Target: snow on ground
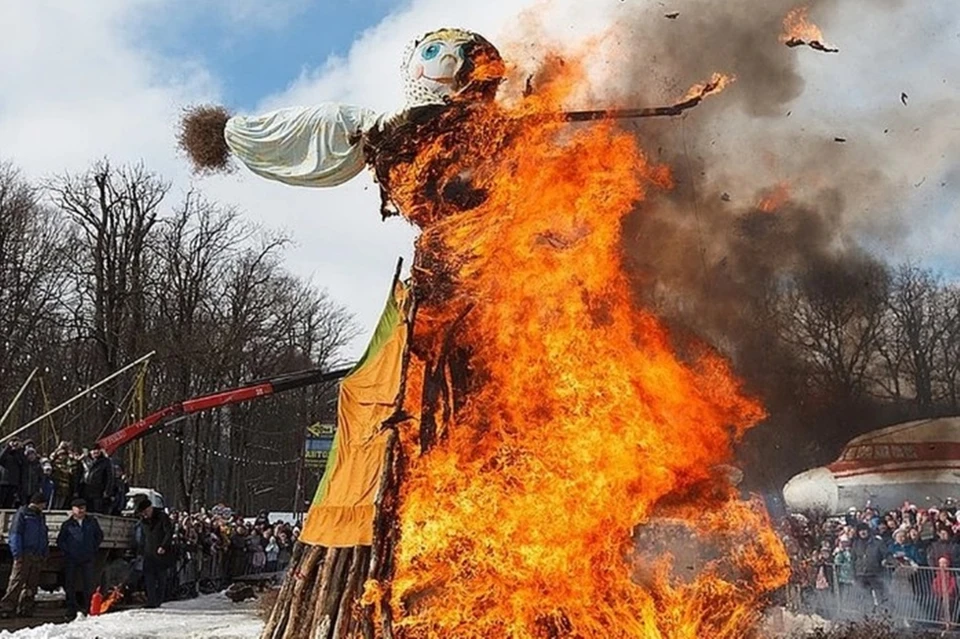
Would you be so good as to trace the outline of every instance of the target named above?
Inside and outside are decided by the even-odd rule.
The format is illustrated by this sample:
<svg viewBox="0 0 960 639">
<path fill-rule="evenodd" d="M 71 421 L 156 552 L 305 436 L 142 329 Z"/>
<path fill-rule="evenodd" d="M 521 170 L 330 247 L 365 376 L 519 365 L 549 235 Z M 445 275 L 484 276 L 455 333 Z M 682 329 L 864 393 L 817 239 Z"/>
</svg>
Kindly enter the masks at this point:
<svg viewBox="0 0 960 639">
<path fill-rule="evenodd" d="M 68 624 L 48 624 L 15 632 L 0 631 L 0 639 L 98 639 L 106 637 L 113 639 L 257 639 L 265 623 L 256 614 L 257 600 L 240 604 L 233 603 L 222 594 L 200 596 L 191 600 L 167 603 L 158 609 L 134 609 L 76 620 Z"/>
<path fill-rule="evenodd" d="M 761 630 L 760 635 L 766 639 L 774 639 L 811 634 L 818 629 L 829 629 L 830 625 L 828 621 L 816 615 L 806 615 L 793 613 L 781 607 L 776 607 L 767 611 Z"/>
</svg>

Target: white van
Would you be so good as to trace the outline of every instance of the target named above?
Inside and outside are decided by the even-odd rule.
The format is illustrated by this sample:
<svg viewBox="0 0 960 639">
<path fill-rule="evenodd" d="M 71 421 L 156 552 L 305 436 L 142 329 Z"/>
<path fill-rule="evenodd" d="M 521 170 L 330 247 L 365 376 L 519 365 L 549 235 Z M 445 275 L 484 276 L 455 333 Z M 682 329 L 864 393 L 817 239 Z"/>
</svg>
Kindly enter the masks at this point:
<svg viewBox="0 0 960 639">
<path fill-rule="evenodd" d="M 132 487 L 128 490 L 125 507 L 123 511 L 123 515 L 133 515 L 136 502 L 144 498 L 149 499 L 152 506 L 156 508 L 162 509 L 166 508 L 164 499 L 162 494 L 152 489 L 146 488 Z"/>
</svg>

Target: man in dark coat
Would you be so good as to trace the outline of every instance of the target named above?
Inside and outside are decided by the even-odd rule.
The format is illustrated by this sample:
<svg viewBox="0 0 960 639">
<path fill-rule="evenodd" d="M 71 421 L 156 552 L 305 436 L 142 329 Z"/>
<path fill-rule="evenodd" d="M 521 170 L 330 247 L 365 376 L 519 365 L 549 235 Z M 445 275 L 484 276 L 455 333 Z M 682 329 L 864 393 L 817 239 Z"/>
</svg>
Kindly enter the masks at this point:
<svg viewBox="0 0 960 639">
<path fill-rule="evenodd" d="M 154 508 L 149 499 L 144 498 L 137 503 L 136 512 L 142 518 L 143 550 L 143 573 L 147 598 L 146 608 L 155 608 L 161 606 L 166 582 L 166 572 L 176 558 L 172 543 L 174 531 L 172 522 L 167 514 L 160 509 Z"/>
<path fill-rule="evenodd" d="M 64 582 L 68 617 L 72 618 L 79 612 L 87 612 L 93 589 L 95 563 L 98 551 L 103 538 L 103 533 L 96 518 L 87 516 L 87 505 L 83 499 L 76 499 L 71 504 L 72 514 L 61 526 L 57 541 L 58 548 L 63 552 L 65 565 Z M 82 596 L 78 599 L 76 579 L 79 575 L 81 580 Z"/>
<path fill-rule="evenodd" d="M 43 493 L 37 493 L 28 498 L 28 505 L 21 507 L 14 516 L 9 531 L 9 546 L 13 559 L 13 568 L 10 576 L 6 593 L 0 603 L 0 617 L 8 617 L 15 613 L 27 617 L 32 616 L 35 596 L 40 580 L 43 565 L 48 552 L 48 530 L 43 511 L 46 501 Z"/>
<path fill-rule="evenodd" d="M 20 487 L 21 503 L 27 504 L 30 496 L 38 492 L 42 492 L 43 471 L 39 455 L 33 445 L 24 447 L 24 457 L 21 476 L 21 483 Z"/>
<path fill-rule="evenodd" d="M 928 566 L 937 567 L 939 558 L 944 557 L 948 559 L 950 566 L 956 566 L 960 565 L 960 550 L 953 539 L 953 533 L 950 527 L 945 525 L 937 525 L 937 538 L 928 546 L 926 558 Z"/>
<path fill-rule="evenodd" d="M 25 460 L 21 441 L 17 438 L 12 438 L 0 452 L 0 508 L 8 509 L 15 507 L 19 499 L 22 482 L 23 468 Z"/>
<path fill-rule="evenodd" d="M 86 502 L 90 511 L 96 513 L 109 514 L 109 507 L 114 495 L 114 472 L 111 460 L 106 455 L 99 445 L 94 445 L 90 452 L 91 464 L 84 474 L 82 492 L 82 497 Z"/>
<path fill-rule="evenodd" d="M 851 554 L 854 566 L 854 574 L 859 584 L 864 590 L 864 594 L 869 596 L 872 591 L 877 603 L 885 601 L 885 587 L 883 577 L 883 563 L 886 553 L 885 543 L 873 533 L 865 522 L 857 525 L 857 536 L 852 543 Z"/>
<path fill-rule="evenodd" d="M 126 505 L 127 495 L 129 488 L 123 466 L 119 463 L 113 462 L 114 474 L 114 483 L 113 496 L 111 500 L 110 514 L 117 516 L 121 515 Z"/>
</svg>

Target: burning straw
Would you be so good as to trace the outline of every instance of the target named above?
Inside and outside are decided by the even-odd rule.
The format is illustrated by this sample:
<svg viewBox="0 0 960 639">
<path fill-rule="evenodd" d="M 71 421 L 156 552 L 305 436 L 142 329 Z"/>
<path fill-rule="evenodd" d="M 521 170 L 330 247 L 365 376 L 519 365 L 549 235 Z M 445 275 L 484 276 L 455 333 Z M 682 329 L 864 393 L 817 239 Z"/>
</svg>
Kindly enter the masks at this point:
<svg viewBox="0 0 960 639">
<path fill-rule="evenodd" d="M 806 7 L 799 7 L 790 11 L 786 16 L 783 23 L 784 31 L 780 39 L 787 47 L 793 48 L 801 46 L 808 46 L 815 50 L 826 53 L 838 53 L 839 49 L 827 45 L 824 41 L 823 35 L 819 27 L 810 21 L 808 15 L 810 10 Z"/>
</svg>

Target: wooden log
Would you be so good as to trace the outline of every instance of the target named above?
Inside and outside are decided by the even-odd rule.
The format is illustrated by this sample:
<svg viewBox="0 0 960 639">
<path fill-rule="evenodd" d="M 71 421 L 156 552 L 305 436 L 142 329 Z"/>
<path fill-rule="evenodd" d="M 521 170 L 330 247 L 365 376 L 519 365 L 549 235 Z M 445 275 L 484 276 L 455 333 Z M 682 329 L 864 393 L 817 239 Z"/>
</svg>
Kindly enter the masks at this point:
<svg viewBox="0 0 960 639">
<path fill-rule="evenodd" d="M 275 604 L 261 634 L 262 639 L 276 639 L 281 636 L 290 614 L 290 609 L 288 605 L 280 606 Z M 293 550 L 291 561 L 277 598 L 277 602 L 290 600 L 295 582 L 294 573 L 301 560 L 305 546 L 301 544 L 296 544 Z"/>
<path fill-rule="evenodd" d="M 357 635 L 360 628 L 359 600 L 370 564 L 371 552 L 371 547 L 357 547 L 354 551 L 352 561 L 348 571 L 346 587 L 341 598 L 335 626 L 332 639 L 348 639 Z"/>
<path fill-rule="evenodd" d="M 335 587 L 333 580 L 337 570 L 337 565 L 342 562 L 346 549 L 338 548 L 329 548 L 323 570 L 317 582 L 312 585 L 315 596 L 311 612 L 312 624 L 301 627 L 301 636 L 305 635 L 303 628 L 313 627 L 315 631 L 309 635 L 316 639 L 328 639 L 330 626 L 325 617 L 325 609 L 324 605 L 329 595 L 331 588 Z"/>
<path fill-rule="evenodd" d="M 282 601 L 278 598 L 275 607 L 287 607 L 289 616 L 283 629 L 278 628 L 279 633 L 273 636 L 283 639 L 299 639 L 301 629 L 309 624 L 313 616 L 313 608 L 311 604 L 316 591 L 313 587 L 317 574 L 326 567 L 329 556 L 327 549 L 320 546 L 313 546 L 306 549 L 303 553 L 303 558 L 291 574 L 294 579 L 294 584 L 290 591 L 290 600 Z"/>
</svg>

